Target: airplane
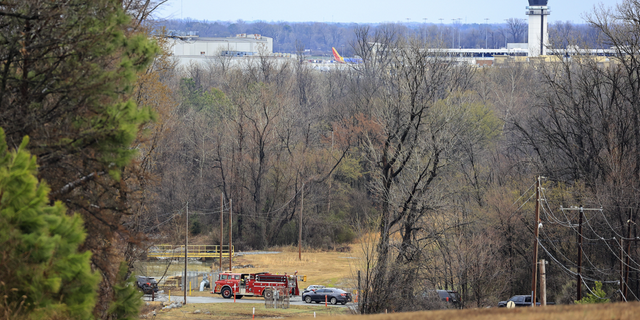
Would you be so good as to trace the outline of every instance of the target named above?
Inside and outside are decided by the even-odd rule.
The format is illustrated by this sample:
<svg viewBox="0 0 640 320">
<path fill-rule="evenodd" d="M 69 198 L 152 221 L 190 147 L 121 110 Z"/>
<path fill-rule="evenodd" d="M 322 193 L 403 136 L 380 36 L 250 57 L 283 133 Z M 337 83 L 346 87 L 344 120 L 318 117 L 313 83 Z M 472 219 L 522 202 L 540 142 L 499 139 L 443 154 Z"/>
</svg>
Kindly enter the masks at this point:
<svg viewBox="0 0 640 320">
<path fill-rule="evenodd" d="M 344 58 L 339 55 L 337 51 L 334 47 L 332 47 L 332 50 L 335 60 L 340 63 L 359 64 L 364 62 L 363 61 L 361 58 Z"/>
</svg>

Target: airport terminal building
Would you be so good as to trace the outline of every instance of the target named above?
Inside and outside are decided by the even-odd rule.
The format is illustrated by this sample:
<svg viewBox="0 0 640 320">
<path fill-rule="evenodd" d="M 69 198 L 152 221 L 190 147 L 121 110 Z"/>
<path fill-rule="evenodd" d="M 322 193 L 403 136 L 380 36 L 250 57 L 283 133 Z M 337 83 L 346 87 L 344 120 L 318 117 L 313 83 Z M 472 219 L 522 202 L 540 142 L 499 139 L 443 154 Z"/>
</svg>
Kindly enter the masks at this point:
<svg viewBox="0 0 640 320">
<path fill-rule="evenodd" d="M 259 34 L 239 34 L 234 37 L 223 38 L 221 37 L 207 37 L 185 36 L 177 36 L 171 37 L 170 42 L 173 49 L 173 55 L 177 57 L 181 60 L 200 60 L 209 57 L 225 56 L 236 57 L 255 56 L 262 55 L 269 56 L 273 54 L 273 39 Z"/>
</svg>

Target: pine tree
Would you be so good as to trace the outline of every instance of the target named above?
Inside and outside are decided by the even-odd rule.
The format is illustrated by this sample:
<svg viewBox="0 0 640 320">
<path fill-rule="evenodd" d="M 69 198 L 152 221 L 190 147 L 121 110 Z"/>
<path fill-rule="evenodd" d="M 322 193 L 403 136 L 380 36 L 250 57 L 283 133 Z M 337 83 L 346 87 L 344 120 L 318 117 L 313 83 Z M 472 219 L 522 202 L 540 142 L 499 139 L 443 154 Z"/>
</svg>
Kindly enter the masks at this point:
<svg viewBox="0 0 640 320">
<path fill-rule="evenodd" d="M 114 287 L 116 300 L 112 304 L 109 312 L 112 318 L 120 320 L 130 320 L 137 319 L 142 302 L 141 298 L 144 294 L 136 289 L 135 274 L 129 274 L 129 270 L 126 263 L 122 261 L 117 278 L 117 282 Z"/>
<path fill-rule="evenodd" d="M 126 182 L 121 180 L 121 175 L 137 154 L 137 148 L 132 145 L 142 128 L 155 117 L 150 108 L 136 105 L 132 95 L 137 73 L 144 71 L 159 51 L 158 46 L 144 34 L 136 33 L 136 24 L 123 8 L 123 2 L 118 0 L 70 0 L 66 1 L 6 0 L 0 8 L 0 59 L 3 71 L 0 75 L 0 125 L 5 131 L 7 144 L 16 149 L 23 136 L 30 136 L 29 150 L 37 159 L 37 177 L 46 181 L 51 188 L 50 201 L 62 201 L 71 211 L 80 214 L 89 235 L 81 248 L 92 251 L 92 266 L 105 279 L 99 287 L 95 317 L 106 318 L 114 296 L 114 285 L 120 263 L 123 259 L 123 249 L 135 238 L 122 224 L 123 217 L 131 212 Z"/>
<path fill-rule="evenodd" d="M 90 262 L 91 252 L 79 252 L 78 248 L 86 237 L 80 216 L 76 214 L 68 216 L 64 205 L 59 201 L 50 207 L 48 198 L 49 188 L 46 183 L 37 181 L 36 157 L 30 155 L 25 149 L 29 140 L 26 136 L 17 150 L 10 152 L 5 141 L 4 131 L 0 128 L 0 257 L 0 293 L 4 298 L 4 303 L 0 307 L 3 316 L 11 315 L 35 319 L 59 318 L 86 319 L 91 318 L 96 296 L 96 288 L 100 278 L 98 274 L 91 271 Z"/>
</svg>

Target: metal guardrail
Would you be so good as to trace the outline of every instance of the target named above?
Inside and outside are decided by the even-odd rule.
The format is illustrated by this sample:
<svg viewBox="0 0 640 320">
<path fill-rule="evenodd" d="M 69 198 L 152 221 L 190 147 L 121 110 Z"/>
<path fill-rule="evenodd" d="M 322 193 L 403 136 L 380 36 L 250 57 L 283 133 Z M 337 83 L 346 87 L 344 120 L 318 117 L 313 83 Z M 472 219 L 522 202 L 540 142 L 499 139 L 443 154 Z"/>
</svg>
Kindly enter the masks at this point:
<svg viewBox="0 0 640 320">
<path fill-rule="evenodd" d="M 213 258 L 220 257 L 220 249 L 222 252 L 222 257 L 234 257 L 234 248 L 232 245 L 230 251 L 228 245 L 218 246 L 220 245 L 187 245 L 187 258 Z M 179 246 L 173 245 L 158 245 L 150 248 L 147 253 L 147 257 L 156 258 L 182 258 L 185 256 L 184 245 Z"/>
</svg>

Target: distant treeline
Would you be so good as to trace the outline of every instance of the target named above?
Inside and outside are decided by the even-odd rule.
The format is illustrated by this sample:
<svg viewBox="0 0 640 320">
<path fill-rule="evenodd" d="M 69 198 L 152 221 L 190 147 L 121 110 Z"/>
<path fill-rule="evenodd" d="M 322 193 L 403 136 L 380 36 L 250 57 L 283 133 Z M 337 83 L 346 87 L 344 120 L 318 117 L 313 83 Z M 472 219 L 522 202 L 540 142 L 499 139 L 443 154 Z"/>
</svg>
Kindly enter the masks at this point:
<svg viewBox="0 0 640 320">
<path fill-rule="evenodd" d="M 250 22 L 239 20 L 234 22 L 228 21 L 201 21 L 190 19 L 156 21 L 157 29 L 164 27 L 169 30 L 181 33 L 194 32 L 201 37 L 227 37 L 242 33 L 251 34 L 259 34 L 274 38 L 274 52 L 288 52 L 293 53 L 297 51 L 296 42 L 313 55 L 331 55 L 331 47 L 335 47 L 344 57 L 353 55 L 352 43 L 355 38 L 354 32 L 355 28 L 364 25 L 355 23 L 295 22 L 266 22 L 262 21 Z M 526 19 L 509 18 L 504 23 L 482 24 L 471 24 L 455 23 L 451 24 L 435 23 L 400 23 L 368 24 L 374 30 L 378 28 L 386 28 L 393 24 L 395 30 L 402 30 L 404 36 L 415 36 L 425 40 L 440 42 L 443 48 L 500 48 L 505 47 L 507 43 L 527 42 L 527 31 L 528 25 Z M 595 47 L 595 43 L 598 38 L 598 31 L 585 24 L 574 24 L 570 22 L 556 22 L 549 25 L 550 34 L 552 39 L 577 39 L 579 34 L 585 42 L 585 46 Z M 561 40 L 556 46 L 564 47 L 567 43 Z"/>
</svg>

